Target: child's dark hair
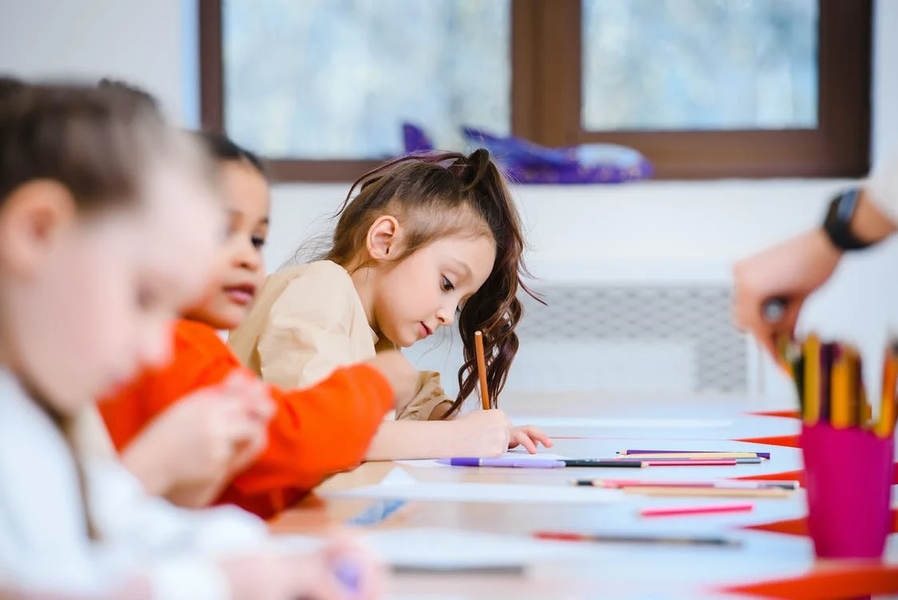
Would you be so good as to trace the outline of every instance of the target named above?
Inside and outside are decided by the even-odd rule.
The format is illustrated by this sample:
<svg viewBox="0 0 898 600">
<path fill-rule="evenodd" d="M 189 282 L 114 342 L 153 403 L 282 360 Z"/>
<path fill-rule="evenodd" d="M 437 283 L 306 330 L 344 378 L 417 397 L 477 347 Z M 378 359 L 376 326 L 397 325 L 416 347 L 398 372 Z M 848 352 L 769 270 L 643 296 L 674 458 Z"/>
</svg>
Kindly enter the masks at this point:
<svg viewBox="0 0 898 600">
<path fill-rule="evenodd" d="M 120 80 L 112 78 L 103 78 L 98 82 L 97 87 L 102 90 L 113 90 L 119 93 L 131 95 L 136 101 L 144 103 L 146 108 L 160 113 L 160 105 L 159 101 L 155 96 L 143 89 L 133 84 Z"/>
<path fill-rule="evenodd" d="M 163 160 L 188 167 L 193 160 L 198 170 L 204 165 L 199 152 L 189 152 L 189 146 L 180 147 L 174 134 L 155 111 L 129 93 L 86 86 L 40 85 L 6 86 L 7 92 L 0 93 L 0 209 L 18 188 L 34 180 L 49 180 L 57 182 L 69 191 L 80 213 L 95 213 L 121 207 L 138 206 L 142 200 L 147 169 Z M 42 405 L 71 445 L 74 455 L 77 451 L 72 435 L 76 415 L 62 413 L 33 390 L 34 400 Z M 88 536 L 97 537 L 89 511 L 80 463 L 77 459 Z"/>
<path fill-rule="evenodd" d="M 416 154 L 391 161 L 367 173 L 354 183 L 342 206 L 333 237 L 333 246 L 326 258 L 344 266 L 356 261 L 364 245 L 368 230 L 376 219 L 384 214 L 397 215 L 408 235 L 399 260 L 440 238 L 453 235 L 471 236 L 488 235 L 496 242 L 496 258 L 491 272 L 484 284 L 462 305 L 458 320 L 458 326 L 463 344 L 464 362 L 458 373 L 459 393 L 446 417 L 456 414 L 466 398 L 474 391 L 477 381 L 474 335 L 478 329 L 483 333 L 489 397 L 493 406 L 504 385 L 519 344 L 515 329 L 523 314 L 523 305 L 517 297 L 518 288 L 536 298 L 521 280 L 529 275 L 523 259 L 525 245 L 519 216 L 503 177 L 487 150 L 479 149 L 468 156 L 458 153 Z M 351 198 L 357 188 L 360 193 Z"/>
<path fill-rule="evenodd" d="M 261 159 L 254 153 L 242 147 L 223 134 L 217 132 L 207 131 L 199 131 L 197 134 L 203 147 L 206 149 L 211 158 L 218 162 L 231 161 L 243 162 L 255 168 L 263 177 L 267 177 L 265 168 Z"/>
<path fill-rule="evenodd" d="M 0 75 L 0 101 L 4 98 L 9 97 L 13 94 L 23 90 L 27 87 L 26 83 L 20 79 L 4 75 Z"/>
</svg>

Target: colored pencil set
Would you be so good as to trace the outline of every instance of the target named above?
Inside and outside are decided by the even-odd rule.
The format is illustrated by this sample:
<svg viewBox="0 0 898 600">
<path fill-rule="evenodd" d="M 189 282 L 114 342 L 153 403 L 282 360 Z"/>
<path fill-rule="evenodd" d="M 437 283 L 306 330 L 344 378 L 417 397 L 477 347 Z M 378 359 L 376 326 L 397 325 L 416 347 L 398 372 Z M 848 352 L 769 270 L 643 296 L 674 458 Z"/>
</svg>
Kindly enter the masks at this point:
<svg viewBox="0 0 898 600">
<path fill-rule="evenodd" d="M 770 459 L 770 453 L 762 452 L 718 451 L 631 449 L 617 452 L 618 460 L 622 462 L 642 461 L 651 466 L 733 466 L 743 464 L 757 464 Z"/>
<path fill-rule="evenodd" d="M 640 451 L 636 454 L 631 451 L 620 451 L 616 457 L 591 459 L 574 459 L 540 458 L 539 455 L 533 456 L 489 458 L 469 457 L 456 457 L 436 460 L 441 464 L 458 467 L 528 468 L 534 469 L 557 468 L 643 468 L 651 466 L 684 466 L 688 467 L 709 466 L 734 466 L 740 464 L 758 464 L 770 458 L 770 454 L 762 452 Z"/>
<path fill-rule="evenodd" d="M 883 363 L 883 378 L 879 412 L 876 419 L 872 420 L 872 410 L 867 398 L 863 379 L 861 359 L 858 350 L 850 345 L 836 342 L 823 343 L 818 336 L 812 334 L 801 343 L 784 338 L 777 341 L 778 358 L 794 381 L 805 426 L 812 426 L 821 421 L 829 423 L 836 429 L 855 427 L 872 431 L 880 438 L 887 438 L 893 435 L 898 409 L 896 405 L 896 380 L 898 376 L 898 341 L 891 342 L 886 350 Z"/>
<path fill-rule="evenodd" d="M 722 497 L 745 498 L 786 498 L 791 496 L 798 487 L 798 481 L 778 481 L 774 482 L 754 481 L 707 480 L 703 481 L 653 480 L 603 479 L 575 479 L 571 483 L 577 486 L 587 486 L 621 490 L 628 494 L 665 497 Z"/>
</svg>

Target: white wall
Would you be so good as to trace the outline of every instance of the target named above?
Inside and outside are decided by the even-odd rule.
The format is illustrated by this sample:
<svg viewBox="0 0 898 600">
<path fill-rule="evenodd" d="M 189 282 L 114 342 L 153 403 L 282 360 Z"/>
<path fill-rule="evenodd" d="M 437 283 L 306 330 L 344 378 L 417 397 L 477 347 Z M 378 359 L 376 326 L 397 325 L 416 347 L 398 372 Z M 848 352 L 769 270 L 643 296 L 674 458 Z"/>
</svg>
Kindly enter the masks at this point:
<svg viewBox="0 0 898 600">
<path fill-rule="evenodd" d="M 0 4 L 0 71 L 30 77 L 62 77 L 99 78 L 104 76 L 121 77 L 147 88 L 160 96 L 172 117 L 182 121 L 185 115 L 184 59 L 194 52 L 183 28 L 185 14 L 180 0 L 84 0 L 59 2 L 55 0 L 3 0 Z"/>
<path fill-rule="evenodd" d="M 558 277 L 647 278 L 678 276 L 709 280 L 725 280 L 732 261 L 776 240 L 818 223 L 827 197 L 844 182 L 830 181 L 774 180 L 685 183 L 654 182 L 625 186 L 587 187 L 519 187 L 515 191 L 530 232 L 533 249 L 531 259 L 537 275 Z M 161 98 L 170 115 L 190 126 L 198 123 L 195 0 L 85 0 L 62 2 L 55 0 L 1 0 L 0 5 L 0 70 L 26 76 L 118 76 L 146 87 Z M 831 333 L 852 333 L 871 349 L 883 338 L 885 323 L 898 321 L 898 278 L 892 276 L 898 269 L 898 246 L 893 244 L 845 261 L 832 284 L 813 301 L 806 312 L 805 323 Z M 341 185 L 279 185 L 274 192 L 274 225 L 267 254 L 270 268 L 276 268 L 308 233 L 324 226 L 323 219 L 334 210 L 349 186 Z M 877 0 L 874 57 L 873 153 L 879 157 L 898 137 L 898 2 Z"/>
<path fill-rule="evenodd" d="M 874 0 L 873 104 L 872 118 L 873 126 L 873 150 L 874 158 L 879 157 L 898 144 L 898 66 L 895 61 L 898 42 L 896 35 L 898 28 L 898 3 L 888 0 Z"/>
</svg>

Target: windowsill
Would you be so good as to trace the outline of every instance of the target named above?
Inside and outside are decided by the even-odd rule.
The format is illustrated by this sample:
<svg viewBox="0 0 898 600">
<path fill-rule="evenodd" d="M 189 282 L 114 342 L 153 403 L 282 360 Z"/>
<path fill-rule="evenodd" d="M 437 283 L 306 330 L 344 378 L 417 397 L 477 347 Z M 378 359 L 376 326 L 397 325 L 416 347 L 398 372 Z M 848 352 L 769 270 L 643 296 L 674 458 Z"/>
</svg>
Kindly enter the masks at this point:
<svg viewBox="0 0 898 600">
<path fill-rule="evenodd" d="M 525 224 L 530 250 L 528 256 L 536 276 L 553 280 L 577 279 L 584 274 L 618 280 L 639 277 L 648 269 L 657 280 L 689 278 L 697 282 L 727 276 L 733 262 L 759 249 L 819 223 L 828 200 L 836 191 L 852 182 L 840 179 L 780 179 L 746 180 L 731 179 L 702 181 L 648 181 L 614 185 L 517 185 L 511 186 Z M 325 229 L 350 188 L 348 184 L 290 184 L 275 185 L 271 246 L 266 252 L 272 270 L 294 251 L 297 242 Z"/>
</svg>

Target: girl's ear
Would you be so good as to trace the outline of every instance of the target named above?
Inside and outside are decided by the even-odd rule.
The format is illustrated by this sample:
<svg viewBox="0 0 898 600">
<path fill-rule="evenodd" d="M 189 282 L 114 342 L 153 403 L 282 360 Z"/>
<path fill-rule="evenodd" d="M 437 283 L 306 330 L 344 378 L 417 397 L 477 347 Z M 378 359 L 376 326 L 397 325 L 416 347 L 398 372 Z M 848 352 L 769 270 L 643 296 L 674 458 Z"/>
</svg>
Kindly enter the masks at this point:
<svg viewBox="0 0 898 600">
<path fill-rule="evenodd" d="M 400 241 L 400 226 L 398 221 L 394 216 L 386 215 L 377 218 L 368 230 L 366 241 L 366 246 L 368 253 L 372 260 L 379 261 L 390 261 L 397 255 Z"/>
<path fill-rule="evenodd" d="M 66 187 L 54 181 L 36 180 L 25 184 L 15 189 L 5 200 L 0 208 L 0 266 L 12 274 L 27 277 L 38 267 L 42 258 L 48 254 L 58 240 L 62 231 L 71 223 L 76 214 L 74 198 Z"/>
</svg>

